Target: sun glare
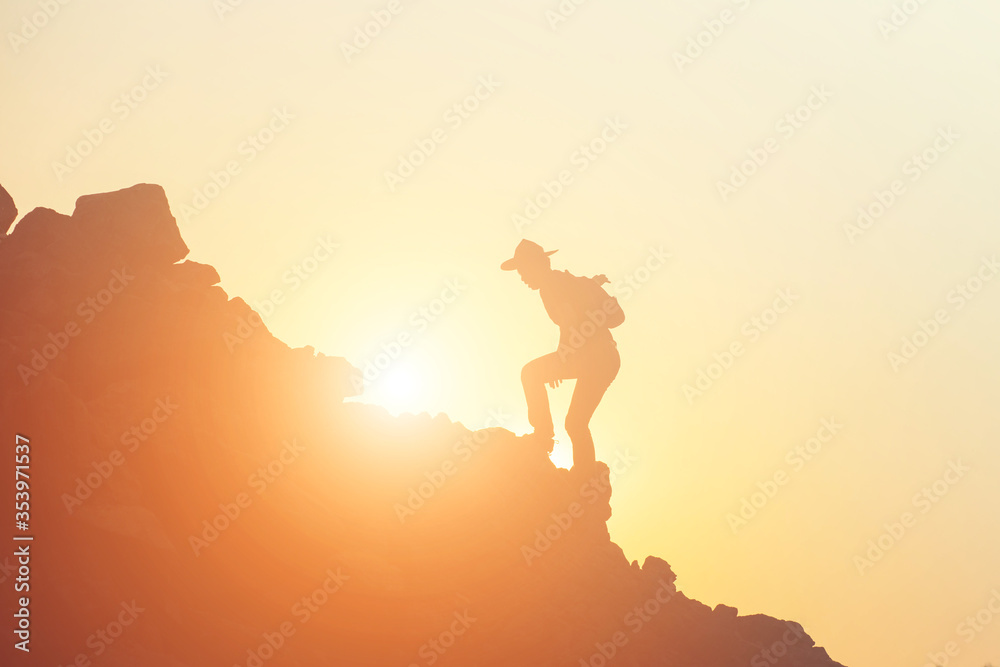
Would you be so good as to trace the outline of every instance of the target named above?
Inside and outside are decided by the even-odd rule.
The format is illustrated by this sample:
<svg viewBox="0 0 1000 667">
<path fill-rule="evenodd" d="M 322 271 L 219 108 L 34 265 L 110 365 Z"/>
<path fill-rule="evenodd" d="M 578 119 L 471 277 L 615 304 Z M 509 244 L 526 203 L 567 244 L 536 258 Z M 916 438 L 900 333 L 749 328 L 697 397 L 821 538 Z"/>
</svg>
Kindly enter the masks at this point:
<svg viewBox="0 0 1000 667">
<path fill-rule="evenodd" d="M 562 438 L 556 444 L 550 456 L 550 459 L 556 467 L 568 469 L 572 468 L 572 449 L 571 445 L 568 441 L 568 439 Z"/>
<path fill-rule="evenodd" d="M 413 370 L 408 367 L 402 367 L 395 370 L 389 374 L 385 381 L 385 391 L 389 397 L 399 400 L 404 400 L 411 399 L 415 397 L 420 386 L 420 381 Z"/>
<path fill-rule="evenodd" d="M 428 409 L 422 405 L 421 397 L 425 395 L 429 388 L 426 378 L 409 365 L 404 363 L 399 363 L 383 373 L 373 381 L 365 384 L 362 400 L 381 405 L 394 414 L 405 412 L 422 412 Z"/>
</svg>

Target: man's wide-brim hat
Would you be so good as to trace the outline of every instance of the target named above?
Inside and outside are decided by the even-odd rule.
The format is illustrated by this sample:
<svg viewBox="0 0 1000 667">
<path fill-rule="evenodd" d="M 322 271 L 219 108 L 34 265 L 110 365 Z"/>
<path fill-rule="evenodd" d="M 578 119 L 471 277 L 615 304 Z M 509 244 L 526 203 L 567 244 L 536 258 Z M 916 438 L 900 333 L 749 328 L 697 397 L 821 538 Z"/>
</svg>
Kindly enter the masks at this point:
<svg viewBox="0 0 1000 667">
<path fill-rule="evenodd" d="M 545 259 L 556 252 L 558 250 L 546 251 L 538 244 L 524 238 L 516 247 L 513 257 L 502 263 L 500 269 L 510 271 L 526 265 L 535 264 Z"/>
</svg>

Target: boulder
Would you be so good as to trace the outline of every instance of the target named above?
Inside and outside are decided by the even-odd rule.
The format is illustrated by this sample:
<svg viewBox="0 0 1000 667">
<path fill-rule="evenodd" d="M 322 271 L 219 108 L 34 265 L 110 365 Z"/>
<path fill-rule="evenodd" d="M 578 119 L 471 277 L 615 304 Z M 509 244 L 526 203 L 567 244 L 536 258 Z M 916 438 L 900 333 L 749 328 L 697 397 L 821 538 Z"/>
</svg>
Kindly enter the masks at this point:
<svg viewBox="0 0 1000 667">
<path fill-rule="evenodd" d="M 3 186 L 0 184 L 0 234 L 5 234 L 16 219 L 18 212 L 13 199 Z"/>
<path fill-rule="evenodd" d="M 157 185 L 140 184 L 114 192 L 83 196 L 78 199 L 72 218 L 86 236 L 92 239 L 100 239 L 102 243 L 94 248 L 94 261 L 106 266 L 123 263 L 136 268 L 148 265 L 157 266 L 169 265 L 184 259 L 189 251 L 181 236 L 175 219 L 171 213 L 164 189 Z"/>
</svg>

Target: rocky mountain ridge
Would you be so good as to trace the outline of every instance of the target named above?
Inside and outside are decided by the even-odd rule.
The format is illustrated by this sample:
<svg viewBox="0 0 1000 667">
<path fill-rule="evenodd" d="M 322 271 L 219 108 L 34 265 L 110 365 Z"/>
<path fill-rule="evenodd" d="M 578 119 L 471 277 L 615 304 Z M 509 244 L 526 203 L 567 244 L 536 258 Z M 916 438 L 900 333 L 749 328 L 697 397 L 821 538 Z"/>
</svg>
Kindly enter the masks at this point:
<svg viewBox="0 0 1000 667">
<path fill-rule="evenodd" d="M 611 488 L 607 465 L 592 478 L 578 481 L 500 426 L 472 431 L 441 416 L 390 416 L 383 408 L 342 400 L 358 391 L 358 371 L 345 360 L 279 342 L 244 300 L 227 296 L 213 267 L 184 260 L 188 252 L 161 187 L 143 184 L 119 191 L 81 197 L 70 217 L 42 207 L 27 213 L 0 243 L 0 414 L 9 431 L 30 439 L 33 554 L 31 664 L 65 665 L 224 666 L 417 665 L 507 666 L 838 667 L 797 623 L 757 615 L 743 616 L 724 604 L 712 609 L 678 592 L 670 565 L 657 557 L 630 563 L 608 534 Z M 13 200 L 0 187 L 0 227 L 7 230 L 17 214 Z M 16 611 L 8 595 L 0 603 L 7 619 Z M 0 494 L 11 498 L 13 485 L 5 474 Z M 5 645 L 4 665 L 21 656 Z"/>
</svg>

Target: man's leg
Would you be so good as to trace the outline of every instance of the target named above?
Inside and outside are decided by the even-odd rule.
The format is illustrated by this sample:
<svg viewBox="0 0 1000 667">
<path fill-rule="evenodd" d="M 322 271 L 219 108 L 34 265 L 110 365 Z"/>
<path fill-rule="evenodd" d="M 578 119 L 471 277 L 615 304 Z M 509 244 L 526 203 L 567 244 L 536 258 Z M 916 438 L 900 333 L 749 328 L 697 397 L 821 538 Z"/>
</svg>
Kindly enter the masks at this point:
<svg viewBox="0 0 1000 667">
<path fill-rule="evenodd" d="M 524 366 L 521 373 L 521 378 L 528 409 L 528 420 L 538 437 L 551 438 L 554 434 L 553 422 L 546 387 L 546 383 L 556 380 L 567 379 L 572 376 L 566 363 L 559 357 L 558 353 L 551 353 L 535 359 Z"/>
<path fill-rule="evenodd" d="M 565 425 L 573 446 L 573 457 L 574 469 L 581 471 L 590 471 L 596 462 L 595 446 L 589 427 L 590 420 L 609 386 L 616 376 L 620 366 L 620 359 L 616 349 L 612 348 L 611 352 L 589 360 L 579 375 L 567 414 Z"/>
</svg>

